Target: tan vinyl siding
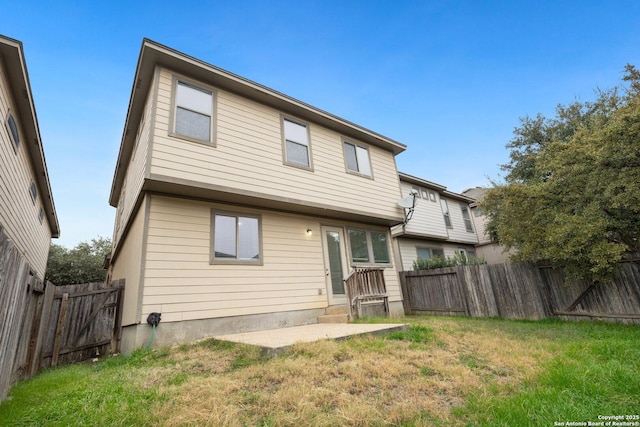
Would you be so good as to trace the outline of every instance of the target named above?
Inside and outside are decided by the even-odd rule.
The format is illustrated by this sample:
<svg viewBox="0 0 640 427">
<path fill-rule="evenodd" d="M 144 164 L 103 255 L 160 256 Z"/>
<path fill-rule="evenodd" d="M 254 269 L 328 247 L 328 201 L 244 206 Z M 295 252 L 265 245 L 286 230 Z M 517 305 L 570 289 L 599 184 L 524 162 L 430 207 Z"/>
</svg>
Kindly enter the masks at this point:
<svg viewBox="0 0 640 427">
<path fill-rule="evenodd" d="M 476 216 L 477 208 L 473 208 L 471 211 L 471 216 L 473 220 L 474 225 L 478 239 L 478 244 L 484 244 L 491 243 L 490 238 L 486 232 L 486 227 L 487 217 L 483 215 Z"/>
<path fill-rule="evenodd" d="M 37 197 L 35 205 L 29 193 L 31 182 L 35 182 L 34 173 L 26 145 L 34 142 L 25 140 L 21 117 L 17 115 L 16 108 L 9 89 L 7 77 L 5 73 L 4 65 L 0 57 L 0 212 L 0 224 L 16 245 L 23 253 L 38 277 L 42 279 L 44 277 L 51 238 L 51 231 L 46 214 L 41 224 L 39 218 L 39 213 L 42 206 L 41 195 L 46 194 L 41 188 L 37 188 Z M 21 141 L 16 154 L 13 143 L 5 125 L 9 109 L 11 110 L 19 130 Z"/>
<path fill-rule="evenodd" d="M 144 278 L 144 288 L 141 319 L 154 311 L 161 312 L 164 322 L 322 308 L 327 306 L 327 299 L 320 227 L 321 221 L 316 218 L 272 211 L 237 207 L 154 195 L 151 200 Z M 212 208 L 233 212 L 260 215 L 262 229 L 263 265 L 211 265 L 209 261 L 210 253 L 210 217 Z M 400 300 L 398 279 L 395 268 L 386 268 L 385 274 L 392 301 Z M 310 228 L 315 232 L 309 237 L 306 232 Z"/>
<path fill-rule="evenodd" d="M 409 271 L 413 270 L 413 263 L 417 258 L 417 247 L 426 247 L 444 249 L 444 257 L 454 257 L 458 249 L 464 249 L 470 251 L 475 251 L 474 245 L 458 244 L 454 243 L 433 241 L 407 238 L 402 237 L 397 239 L 402 263 L 402 267 L 404 271 Z"/>
<path fill-rule="evenodd" d="M 406 233 L 413 234 L 418 234 L 444 238 L 448 237 L 447 229 L 444 221 L 439 199 L 437 197 L 435 202 L 426 199 L 417 198 L 417 204 L 413 216 L 405 227 Z M 400 183 L 402 193 L 402 197 L 409 197 L 413 186 L 405 182 Z"/>
<path fill-rule="evenodd" d="M 472 244 L 477 244 L 478 240 L 475 231 L 469 233 L 466 229 L 460 205 L 465 203 L 449 198 L 443 197 L 448 203 L 452 226 L 448 231 L 450 241 L 467 243 Z"/>
<path fill-rule="evenodd" d="M 148 152 L 150 139 L 153 97 L 151 91 L 144 110 L 143 118 L 138 125 L 135 147 L 127 169 L 117 208 L 113 240 L 115 248 L 117 246 L 121 236 L 130 217 L 135 204 L 143 185 L 148 161 Z"/>
<path fill-rule="evenodd" d="M 143 252 L 142 253 L 143 241 L 145 204 L 143 203 L 135 214 L 129 231 L 125 239 L 121 242 L 120 249 L 117 254 L 117 258 L 113 262 L 112 272 L 111 276 L 113 280 L 125 279 L 125 286 L 124 305 L 122 321 L 123 326 L 137 323 L 140 320 L 137 315 L 139 307 L 139 297 L 140 287 L 144 285 L 140 282 Z"/>
<path fill-rule="evenodd" d="M 246 191 L 301 202 L 321 203 L 336 209 L 354 210 L 365 214 L 386 217 L 401 217 L 401 212 L 394 204 L 399 197 L 397 173 L 393 153 L 368 145 L 373 173 L 373 179 L 346 173 L 342 141 L 342 135 L 309 122 L 313 171 L 290 166 L 283 164 L 283 150 L 281 128 L 281 112 L 222 90 L 216 90 L 216 110 L 213 117 L 217 130 L 216 147 L 206 144 L 190 142 L 180 138 L 169 136 L 172 81 L 172 73 L 163 69 L 160 74 L 160 81 L 154 133 L 154 142 L 150 174 L 186 180 L 199 183 L 236 188 L 239 192 Z"/>
</svg>

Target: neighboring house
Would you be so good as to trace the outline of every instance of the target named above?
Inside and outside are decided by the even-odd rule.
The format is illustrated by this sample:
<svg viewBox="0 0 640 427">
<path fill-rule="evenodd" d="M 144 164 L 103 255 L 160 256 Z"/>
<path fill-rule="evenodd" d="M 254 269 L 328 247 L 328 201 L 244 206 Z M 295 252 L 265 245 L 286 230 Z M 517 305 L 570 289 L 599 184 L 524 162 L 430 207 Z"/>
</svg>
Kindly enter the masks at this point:
<svg viewBox="0 0 640 427">
<path fill-rule="evenodd" d="M 462 194 L 474 200 L 471 206 L 472 215 L 478 236 L 478 243 L 476 249 L 477 256 L 485 259 L 488 264 L 496 264 L 509 262 L 509 255 L 515 251 L 504 252 L 504 247 L 493 243 L 490 238 L 486 230 L 487 217 L 482 212 L 478 205 L 481 201 L 488 188 L 482 187 L 475 187 L 463 191 Z"/>
<path fill-rule="evenodd" d="M 407 271 L 413 269 L 413 262 L 420 258 L 429 258 L 435 256 L 452 257 L 459 253 L 469 256 L 476 256 L 475 246 L 478 240 L 471 216 L 470 204 L 474 200 L 459 194 L 447 191 L 445 187 L 435 183 L 403 173 L 399 174 L 402 197 L 411 197 L 412 193 L 416 194 L 416 205 L 412 217 L 406 224 L 393 227 L 392 232 L 396 242 L 396 252 L 401 261 L 402 270 Z"/>
<path fill-rule="evenodd" d="M 42 281 L 44 278 L 51 238 L 59 236 L 59 226 L 51 191 L 38 123 L 22 45 L 20 41 L 0 36 L 0 127 L 0 227 L 22 254 L 30 267 L 32 275 Z M 0 276 L 4 270 L 0 259 Z"/>
<path fill-rule="evenodd" d="M 391 244 L 390 226 L 403 221 L 403 210 L 395 204 L 400 197 L 395 155 L 406 149 L 404 145 L 266 87 L 149 40 L 144 39 L 140 53 L 109 202 L 117 208 L 109 273 L 110 280 L 125 279 L 122 350 L 129 351 L 146 343 L 152 330 L 145 322 L 150 312 L 162 313 L 155 343 L 168 343 L 218 334 L 312 323 L 330 306 L 346 304 L 343 280 L 354 267 L 383 268 L 392 315 L 403 315 L 397 267 Z"/>
</svg>

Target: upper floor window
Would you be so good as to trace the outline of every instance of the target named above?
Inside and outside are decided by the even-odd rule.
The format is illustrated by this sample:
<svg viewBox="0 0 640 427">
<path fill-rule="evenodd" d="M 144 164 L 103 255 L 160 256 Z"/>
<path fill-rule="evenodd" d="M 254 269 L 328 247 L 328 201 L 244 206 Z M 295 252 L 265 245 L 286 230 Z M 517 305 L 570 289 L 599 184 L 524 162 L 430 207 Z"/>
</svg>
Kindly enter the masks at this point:
<svg viewBox="0 0 640 427">
<path fill-rule="evenodd" d="M 14 145 L 14 148 L 16 151 L 20 143 L 20 139 L 17 124 L 13 115 L 9 110 L 6 122 L 6 127 L 9 133 L 11 139 Z"/>
<path fill-rule="evenodd" d="M 431 191 L 429 191 L 429 200 L 433 202 L 436 202 L 436 196 L 435 192 Z"/>
<path fill-rule="evenodd" d="M 302 123 L 293 121 L 283 117 L 284 152 L 285 158 L 285 163 L 311 169 L 310 142 L 308 129 L 307 125 Z"/>
<path fill-rule="evenodd" d="M 44 214 L 44 210 L 41 206 L 40 208 L 38 218 L 39 218 L 39 222 L 42 224 L 44 219 L 45 213 Z"/>
<path fill-rule="evenodd" d="M 175 95 L 174 128 L 174 134 L 182 136 L 194 140 L 204 142 L 213 142 L 213 92 L 178 80 L 176 84 Z"/>
<path fill-rule="evenodd" d="M 452 228 L 452 222 L 451 224 L 450 214 L 448 206 L 447 201 L 443 199 L 440 199 L 443 215 L 446 227 L 448 228 Z"/>
<path fill-rule="evenodd" d="M 259 216 L 221 212 L 212 212 L 212 246 L 211 263 L 225 263 L 262 264 L 261 245 L 261 219 Z"/>
<path fill-rule="evenodd" d="M 35 204 L 37 197 L 37 188 L 35 182 L 32 181 L 29 189 L 30 195 L 34 204 Z"/>
<path fill-rule="evenodd" d="M 348 230 L 352 262 L 357 263 L 364 263 L 387 264 L 391 262 L 389 254 L 387 239 L 387 234 L 384 232 L 353 229 Z"/>
<path fill-rule="evenodd" d="M 370 161 L 369 152 L 367 148 L 350 142 L 344 141 L 343 145 L 344 147 L 346 166 L 347 170 L 353 172 L 361 174 L 366 176 L 371 177 L 372 173 Z"/>
<path fill-rule="evenodd" d="M 461 205 L 461 209 L 463 218 L 465 225 L 466 231 L 469 232 L 473 232 L 472 220 L 471 219 L 468 206 L 466 205 Z"/>
</svg>

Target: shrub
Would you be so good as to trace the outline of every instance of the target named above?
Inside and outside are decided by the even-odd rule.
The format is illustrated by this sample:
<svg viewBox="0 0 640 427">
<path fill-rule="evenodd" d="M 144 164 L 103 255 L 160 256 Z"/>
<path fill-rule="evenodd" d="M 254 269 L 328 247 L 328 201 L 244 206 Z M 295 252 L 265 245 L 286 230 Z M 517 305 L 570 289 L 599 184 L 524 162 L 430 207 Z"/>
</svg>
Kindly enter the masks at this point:
<svg viewBox="0 0 640 427">
<path fill-rule="evenodd" d="M 474 256 L 470 256 L 458 253 L 452 257 L 435 256 L 428 259 L 420 258 L 413 262 L 413 270 L 416 271 L 458 266 L 473 265 L 480 265 L 488 263 L 484 258 L 478 258 Z"/>
</svg>

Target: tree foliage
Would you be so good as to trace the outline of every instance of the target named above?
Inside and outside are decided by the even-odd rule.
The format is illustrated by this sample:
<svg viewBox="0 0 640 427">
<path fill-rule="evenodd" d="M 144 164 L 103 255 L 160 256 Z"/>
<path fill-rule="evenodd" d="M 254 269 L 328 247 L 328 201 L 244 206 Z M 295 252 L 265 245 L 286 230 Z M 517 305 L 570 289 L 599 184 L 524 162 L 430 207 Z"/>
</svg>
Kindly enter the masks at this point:
<svg viewBox="0 0 640 427">
<path fill-rule="evenodd" d="M 514 260 L 550 260 L 554 266 L 564 268 L 569 277 L 602 281 L 610 278 L 619 262 L 627 253 L 639 251 L 640 235 L 640 73 L 632 65 L 627 65 L 623 83 L 609 91 L 597 91 L 596 102 L 575 102 L 567 106 L 557 106 L 556 117 L 549 119 L 539 114 L 536 118 L 525 117 L 514 131 L 514 137 L 507 146 L 511 150 L 509 163 L 502 167 L 506 173 L 504 184 L 496 185 L 487 192 L 481 206 L 489 218 L 488 229 L 493 241 L 518 250 Z"/>
<path fill-rule="evenodd" d="M 76 245 L 73 249 L 69 249 L 63 246 L 55 244 L 51 244 L 48 260 L 46 275 L 46 279 L 50 281 L 55 285 L 64 285 L 97 282 L 105 281 L 106 273 L 103 267 L 104 259 L 111 249 L 111 239 L 99 237 L 89 242 L 82 242 Z"/>
</svg>

